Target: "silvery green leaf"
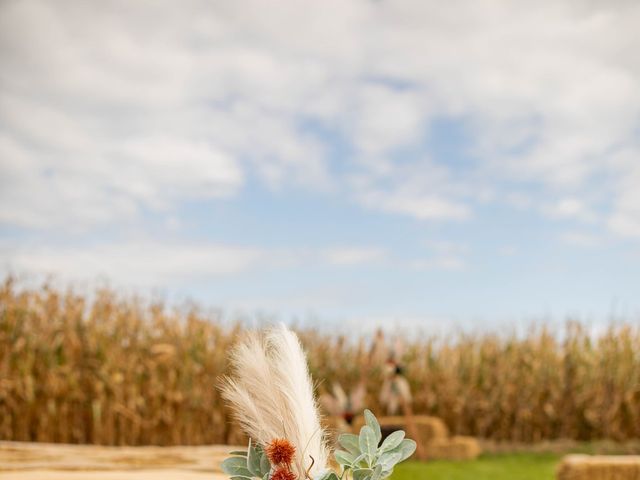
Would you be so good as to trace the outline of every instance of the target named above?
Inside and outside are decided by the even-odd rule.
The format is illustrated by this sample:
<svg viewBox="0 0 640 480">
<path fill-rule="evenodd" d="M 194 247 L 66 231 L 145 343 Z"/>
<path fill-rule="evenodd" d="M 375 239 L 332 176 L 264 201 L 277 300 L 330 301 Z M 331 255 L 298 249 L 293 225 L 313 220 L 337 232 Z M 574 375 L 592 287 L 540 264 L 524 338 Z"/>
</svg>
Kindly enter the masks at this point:
<svg viewBox="0 0 640 480">
<path fill-rule="evenodd" d="M 230 480 L 251 480 L 252 477 L 249 477 L 237 475 L 236 476 L 232 476 L 231 475 Z"/>
<path fill-rule="evenodd" d="M 247 467 L 247 462 L 245 457 L 231 457 L 223 460 L 221 467 L 224 473 L 233 477 L 236 476 L 252 478 L 252 474 Z"/>
<path fill-rule="evenodd" d="M 379 480 L 381 479 L 382 471 L 382 467 L 379 465 L 377 465 L 373 470 L 373 472 L 370 478 L 370 480 Z"/>
<path fill-rule="evenodd" d="M 370 466 L 372 462 L 377 450 L 377 446 L 376 437 L 374 432 L 372 428 L 366 425 L 361 428 L 359 439 L 359 445 L 361 452 L 367 455 L 367 460 Z"/>
<path fill-rule="evenodd" d="M 356 457 L 352 464 L 354 467 L 357 466 L 361 467 L 368 466 L 367 459 L 367 453 L 363 453 Z M 367 464 L 365 465 L 361 464 L 363 463 Z"/>
<path fill-rule="evenodd" d="M 400 461 L 402 456 L 400 452 L 386 452 L 379 457 L 377 464 L 381 466 L 383 470 L 390 470 Z"/>
<path fill-rule="evenodd" d="M 381 429 L 379 423 L 374 415 L 370 410 L 366 409 L 364 412 L 364 415 L 366 423 L 373 431 L 375 435 L 376 441 L 376 447 L 382 439 Z"/>
<path fill-rule="evenodd" d="M 356 455 L 346 451 L 338 450 L 334 452 L 334 456 L 339 465 L 343 466 L 344 465 L 348 466 L 352 465 L 356 457 Z"/>
<path fill-rule="evenodd" d="M 326 470 L 323 472 L 318 476 L 313 479 L 315 480 L 339 480 L 339 478 L 335 473 L 330 470 Z"/>
<path fill-rule="evenodd" d="M 357 435 L 349 433 L 342 433 L 338 438 L 338 443 L 346 450 L 351 453 L 355 455 L 359 455 L 361 453 L 359 445 L 359 439 Z"/>
<path fill-rule="evenodd" d="M 262 476 L 268 476 L 270 472 L 271 468 L 271 466 L 270 462 L 266 453 L 261 448 L 260 455 L 260 469 Z"/>
<path fill-rule="evenodd" d="M 393 469 L 389 470 L 383 470 L 381 475 L 381 479 L 384 479 L 390 477 L 393 473 Z"/>
<path fill-rule="evenodd" d="M 253 476 L 257 477 L 261 477 L 264 475 L 261 471 L 260 462 L 260 453 L 258 449 L 252 445 L 251 438 L 249 441 L 248 452 L 246 462 L 247 467 Z"/>
<path fill-rule="evenodd" d="M 229 453 L 229 455 L 238 456 L 247 456 L 247 451 L 233 451 Z"/>
<path fill-rule="evenodd" d="M 417 446 L 415 441 L 410 439 L 404 439 L 399 446 L 401 450 L 401 457 L 400 462 L 405 460 L 411 456 L 415 451 Z"/>
<path fill-rule="evenodd" d="M 379 449 L 380 453 L 391 451 L 400 445 L 405 436 L 405 432 L 401 430 L 392 433 L 386 438 Z"/>
<path fill-rule="evenodd" d="M 252 446 L 252 458 L 255 463 L 256 476 L 260 478 L 269 473 L 271 469 L 271 465 L 266 454 L 263 449 L 259 444 L 254 445 L 256 446 Z M 248 459 L 248 465 L 249 463 L 249 457 Z"/>
<path fill-rule="evenodd" d="M 370 480 L 373 470 L 366 468 L 362 468 L 364 469 L 357 469 L 353 470 L 353 480 Z"/>
<path fill-rule="evenodd" d="M 416 448 L 416 442 L 410 439 L 404 439 L 397 447 L 390 452 L 386 453 L 400 453 L 401 457 L 398 463 L 405 460 L 411 456 L 415 452 Z"/>
</svg>

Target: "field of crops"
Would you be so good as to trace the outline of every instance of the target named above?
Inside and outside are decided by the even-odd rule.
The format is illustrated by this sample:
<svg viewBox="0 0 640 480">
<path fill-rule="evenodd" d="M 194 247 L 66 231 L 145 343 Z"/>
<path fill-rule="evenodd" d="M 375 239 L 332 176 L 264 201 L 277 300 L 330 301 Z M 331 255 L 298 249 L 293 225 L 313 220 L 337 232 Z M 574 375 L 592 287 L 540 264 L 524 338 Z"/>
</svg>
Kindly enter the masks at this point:
<svg viewBox="0 0 640 480">
<path fill-rule="evenodd" d="M 126 445 L 218 444 L 228 442 L 233 434 L 228 417 L 215 386 L 226 368 L 226 356 L 242 327 L 226 325 L 196 310 L 173 312 L 160 305 L 119 296 L 106 289 L 87 297 L 49 287 L 23 289 L 8 278 L 0 287 L 0 439 L 9 440 Z M 525 336 L 503 334 L 459 335 L 446 338 L 422 338 L 408 341 L 405 364 L 415 398 L 415 412 L 440 416 L 453 432 L 499 440 L 526 442 L 556 438 L 625 440 L 640 437 L 640 327 L 637 322 L 612 326 L 595 338 L 577 323 L 570 323 L 560 332 L 538 327 Z M 320 389 L 338 379 L 344 386 L 356 382 L 368 357 L 369 341 L 342 338 L 303 329 L 301 335 L 308 352 L 314 378 L 320 381 Z M 381 369 L 373 368 L 368 378 L 369 406 L 378 411 L 377 392 L 381 383 Z"/>
</svg>

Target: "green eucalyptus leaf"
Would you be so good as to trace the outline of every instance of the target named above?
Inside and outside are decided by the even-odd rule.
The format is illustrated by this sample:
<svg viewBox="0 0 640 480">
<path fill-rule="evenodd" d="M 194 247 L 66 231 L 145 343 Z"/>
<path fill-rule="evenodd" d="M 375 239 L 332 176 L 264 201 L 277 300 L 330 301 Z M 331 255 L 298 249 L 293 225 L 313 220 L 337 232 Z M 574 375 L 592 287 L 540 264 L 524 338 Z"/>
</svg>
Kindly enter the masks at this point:
<svg viewBox="0 0 640 480">
<path fill-rule="evenodd" d="M 349 452 L 342 450 L 338 450 L 334 452 L 334 456 L 339 465 L 344 466 L 344 465 L 351 466 L 354 462 L 357 457 L 353 454 Z"/>
<path fill-rule="evenodd" d="M 386 438 L 379 449 L 380 453 L 391 451 L 400 445 L 405 436 L 405 432 L 401 430 L 392 433 Z"/>
<path fill-rule="evenodd" d="M 232 451 L 228 454 L 230 455 L 237 456 L 244 456 L 246 457 L 248 453 L 247 451 Z"/>
<path fill-rule="evenodd" d="M 366 425 L 361 428 L 359 439 L 359 446 L 362 453 L 366 454 L 369 465 L 371 465 L 373 459 L 376 454 L 377 448 L 376 436 L 372 428 Z"/>
<path fill-rule="evenodd" d="M 338 443 L 346 450 L 351 453 L 355 455 L 359 455 L 361 453 L 359 445 L 359 438 L 357 435 L 349 433 L 342 433 L 338 438 Z"/>
<path fill-rule="evenodd" d="M 373 431 L 375 435 L 376 441 L 376 447 L 380 442 L 382 437 L 380 425 L 375 416 L 370 410 L 366 409 L 364 412 L 364 415 L 366 423 Z"/>
<path fill-rule="evenodd" d="M 231 457 L 226 459 L 222 462 L 221 467 L 224 473 L 233 477 L 238 476 L 252 478 L 252 474 L 247 467 L 247 461 L 245 457 Z"/>
<path fill-rule="evenodd" d="M 355 469 L 352 474 L 353 476 L 353 480 L 370 480 L 372 473 L 373 475 L 373 470 L 372 470 L 368 468 L 364 468 L 362 469 Z"/>
</svg>

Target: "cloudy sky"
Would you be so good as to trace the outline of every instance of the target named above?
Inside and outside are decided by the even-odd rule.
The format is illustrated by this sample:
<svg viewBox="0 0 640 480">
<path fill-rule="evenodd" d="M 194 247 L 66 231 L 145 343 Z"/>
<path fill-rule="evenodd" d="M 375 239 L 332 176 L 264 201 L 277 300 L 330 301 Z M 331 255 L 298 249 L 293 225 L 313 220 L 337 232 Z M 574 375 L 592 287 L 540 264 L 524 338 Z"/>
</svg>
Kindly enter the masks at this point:
<svg viewBox="0 0 640 480">
<path fill-rule="evenodd" d="M 363 1 L 114 1 L 98 2 L 1 0 L 0 15 L 0 269 L 32 277 L 47 274 L 82 287 L 103 280 L 122 290 L 161 291 L 171 298 L 189 298 L 230 311 L 265 312 L 370 325 L 388 319 L 434 328 L 445 323 L 473 327 L 570 315 L 596 319 L 640 313 L 640 7 L 637 2 Z"/>
</svg>

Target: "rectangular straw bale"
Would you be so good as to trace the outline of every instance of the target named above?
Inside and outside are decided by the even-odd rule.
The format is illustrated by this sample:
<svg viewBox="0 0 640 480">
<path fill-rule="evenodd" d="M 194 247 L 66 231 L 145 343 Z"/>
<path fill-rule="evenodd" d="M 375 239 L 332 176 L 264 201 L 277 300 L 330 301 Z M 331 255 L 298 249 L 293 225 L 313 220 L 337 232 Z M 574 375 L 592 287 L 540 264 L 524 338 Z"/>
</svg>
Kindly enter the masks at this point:
<svg viewBox="0 0 640 480">
<path fill-rule="evenodd" d="M 640 480 L 640 456 L 601 456 L 579 455 L 567 455 L 563 460 L 557 470 L 557 480 Z"/>
<path fill-rule="evenodd" d="M 442 420 L 436 417 L 424 415 L 416 415 L 412 417 L 419 437 L 414 440 L 420 441 L 423 445 L 436 439 L 445 439 L 449 436 L 448 428 Z M 385 416 L 378 419 L 383 433 L 383 437 L 395 430 L 401 429 L 407 432 L 406 417 L 402 416 Z M 353 423 L 353 432 L 357 434 L 365 422 L 363 416 L 358 416 Z"/>
<path fill-rule="evenodd" d="M 469 460 L 477 458 L 481 452 L 479 442 L 474 437 L 459 436 L 455 436 L 447 439 L 435 439 L 428 443 L 424 447 L 424 455 L 427 460 Z"/>
</svg>

